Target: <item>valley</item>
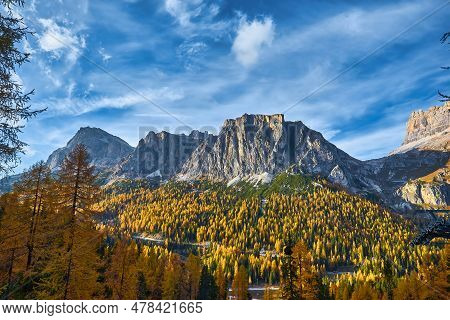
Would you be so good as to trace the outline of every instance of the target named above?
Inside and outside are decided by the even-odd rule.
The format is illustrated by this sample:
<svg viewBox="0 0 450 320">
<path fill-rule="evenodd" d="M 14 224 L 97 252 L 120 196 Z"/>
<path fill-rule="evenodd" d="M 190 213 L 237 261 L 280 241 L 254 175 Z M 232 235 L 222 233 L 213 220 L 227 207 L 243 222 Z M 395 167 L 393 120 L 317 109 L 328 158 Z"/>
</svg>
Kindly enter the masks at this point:
<svg viewBox="0 0 450 320">
<path fill-rule="evenodd" d="M 445 273 L 449 247 L 447 233 L 425 234 L 427 228 L 448 228 L 448 215 L 444 215 L 433 225 L 428 216 L 417 209 L 448 209 L 448 167 L 449 155 L 447 145 L 436 147 L 436 141 L 424 148 L 422 134 L 443 135 L 449 130 L 436 125 L 430 132 L 422 128 L 412 136 L 422 142 L 415 148 L 397 151 L 384 158 L 366 161 L 357 160 L 324 139 L 321 134 L 308 128 L 302 123 L 285 121 L 283 115 L 245 115 L 236 119 L 226 121 L 218 136 L 193 131 L 189 136 L 150 132 L 134 149 L 121 139 L 96 128 L 82 128 L 66 146 L 53 152 L 49 159 L 14 177 L 14 186 L 0 197 L 0 232 L 3 294 L 26 298 L 43 297 L 47 298 L 188 299 L 262 298 L 267 299 L 439 299 L 445 296 Z M 90 285 L 81 287 L 58 270 L 58 265 L 66 265 L 77 282 L 88 272 Z M 430 109 L 432 113 L 450 111 L 447 103 L 439 109 Z M 22 237 L 13 230 L 31 230 L 27 237 Z M 288 278 L 292 268 L 300 271 L 291 282 Z M 67 291 L 55 290 L 54 281 Z M 409 147 L 414 141 L 408 138 L 405 142 Z M 428 283 L 425 288 L 416 281 Z"/>
</svg>

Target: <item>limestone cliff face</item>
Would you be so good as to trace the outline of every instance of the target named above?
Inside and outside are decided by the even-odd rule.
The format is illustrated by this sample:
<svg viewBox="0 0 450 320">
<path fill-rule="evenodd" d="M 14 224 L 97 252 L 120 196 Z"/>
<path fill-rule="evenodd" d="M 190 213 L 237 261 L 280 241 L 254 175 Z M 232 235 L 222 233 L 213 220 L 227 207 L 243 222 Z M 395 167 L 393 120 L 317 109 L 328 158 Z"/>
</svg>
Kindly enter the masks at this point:
<svg viewBox="0 0 450 320">
<path fill-rule="evenodd" d="M 446 102 L 443 106 L 438 106 L 432 107 L 426 111 L 419 110 L 411 114 L 407 124 L 407 130 L 405 139 L 403 145 L 444 131 L 449 129 L 450 125 L 450 102 Z"/>
<path fill-rule="evenodd" d="M 158 178 L 167 179 L 175 175 L 197 147 L 204 141 L 214 141 L 215 137 L 210 134 L 197 131 L 192 131 L 189 135 L 181 134 L 172 134 L 164 131 L 159 133 L 151 132 L 144 138 L 140 140 L 138 145 L 132 154 L 129 155 L 125 158 L 115 167 L 113 176 L 119 178 Z"/>
<path fill-rule="evenodd" d="M 409 182 L 402 187 L 399 191 L 402 198 L 410 203 L 422 206 L 445 207 L 450 203 L 450 188 L 448 184 L 444 183 L 422 183 L 416 180 L 416 181 Z"/>
<path fill-rule="evenodd" d="M 284 116 L 280 114 L 272 115 L 250 115 L 246 114 L 239 118 L 226 120 L 216 140 L 203 142 L 182 168 L 177 177 L 179 179 L 196 179 L 202 177 L 215 180 L 229 181 L 238 178 L 244 179 L 263 174 L 274 175 L 288 168 L 292 168 L 303 173 L 323 176 L 334 182 L 352 189 L 360 182 L 357 176 L 362 166 L 362 162 L 353 158 L 324 139 L 320 133 L 310 129 L 299 121 L 293 122 L 285 121 Z"/>
<path fill-rule="evenodd" d="M 401 146 L 392 152 L 392 154 L 406 152 L 413 149 L 422 150 L 450 151 L 450 102 L 446 102 L 443 106 L 435 106 L 426 111 L 419 110 L 412 113 L 409 118 L 407 124 L 405 140 Z"/>
<path fill-rule="evenodd" d="M 405 181 L 401 185 L 391 184 L 397 187 L 396 194 L 409 203 L 422 206 L 446 206 L 450 204 L 449 190 L 450 142 L 450 102 L 446 102 L 443 106 L 436 107 L 432 107 L 427 111 L 421 111 L 413 112 L 410 117 L 407 124 L 405 141 L 402 146 L 392 152 L 388 159 L 403 159 L 397 164 L 395 164 L 397 173 L 402 179 L 396 179 L 393 181 Z M 407 168 L 400 168 L 403 164 Z M 423 162 L 428 158 L 428 163 Z M 408 177 L 407 181 L 403 180 Z"/>
<path fill-rule="evenodd" d="M 131 153 L 134 148 L 130 146 L 127 142 L 98 128 L 83 127 L 79 129 L 79 130 L 72 139 L 70 139 L 66 146 L 55 150 L 48 158 L 47 163 L 51 170 L 58 170 L 58 169 L 69 152 L 73 150 L 77 144 L 81 144 L 85 145 L 89 154 L 91 164 L 95 165 L 98 170 L 105 170 L 114 166 L 125 156 Z"/>
</svg>

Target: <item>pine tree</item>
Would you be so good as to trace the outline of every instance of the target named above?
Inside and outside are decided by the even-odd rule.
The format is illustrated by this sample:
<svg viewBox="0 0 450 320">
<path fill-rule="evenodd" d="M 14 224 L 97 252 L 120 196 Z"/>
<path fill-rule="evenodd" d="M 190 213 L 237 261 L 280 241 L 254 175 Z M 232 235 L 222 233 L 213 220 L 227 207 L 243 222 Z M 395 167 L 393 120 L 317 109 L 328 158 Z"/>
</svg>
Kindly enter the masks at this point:
<svg viewBox="0 0 450 320">
<path fill-rule="evenodd" d="M 293 252 L 289 240 L 288 243 L 285 247 L 283 251 L 282 263 L 281 268 L 281 298 L 285 300 L 295 300 L 299 299 L 297 284 L 297 279 L 296 261 L 293 256 Z"/>
<path fill-rule="evenodd" d="M 140 300 L 145 300 L 147 299 L 149 294 L 148 291 L 146 280 L 144 275 L 143 272 L 139 271 L 138 273 L 137 282 L 137 299 Z"/>
<path fill-rule="evenodd" d="M 199 288 L 198 299 L 203 300 L 214 300 L 218 299 L 218 289 L 215 280 L 213 276 L 210 272 L 207 266 L 203 266 L 202 270 L 201 271 L 201 275 L 199 284 Z"/>
</svg>

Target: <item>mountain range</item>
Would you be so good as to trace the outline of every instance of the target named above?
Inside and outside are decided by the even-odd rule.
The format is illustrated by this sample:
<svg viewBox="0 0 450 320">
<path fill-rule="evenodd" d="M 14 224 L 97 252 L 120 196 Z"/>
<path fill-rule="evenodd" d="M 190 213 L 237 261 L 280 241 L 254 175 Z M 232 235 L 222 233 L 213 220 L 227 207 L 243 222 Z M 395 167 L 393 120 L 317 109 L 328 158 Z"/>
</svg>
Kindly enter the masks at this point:
<svg viewBox="0 0 450 320">
<path fill-rule="evenodd" d="M 242 180 L 254 183 L 267 183 L 276 175 L 284 171 L 322 177 L 334 184 L 400 211 L 410 209 L 417 205 L 448 206 L 450 201 L 449 180 L 450 102 L 434 107 L 426 111 L 413 112 L 408 121 L 405 139 L 402 145 L 384 158 L 366 161 L 355 159 L 325 139 L 322 134 L 307 127 L 300 121 L 285 121 L 283 114 L 267 115 L 253 115 L 245 114 L 239 118 L 226 120 L 217 136 L 205 132 L 193 131 L 188 135 L 165 132 L 149 132 L 134 148 L 123 140 L 97 128 L 82 127 L 65 146 L 54 151 L 46 162 L 53 171 L 57 171 L 65 156 L 78 144 L 86 145 L 93 164 L 104 178 L 103 183 L 109 183 L 122 179 L 148 179 L 157 181 L 206 179 L 225 182 L 230 185 Z M 17 176 L 3 181 L 3 190 L 7 190 Z"/>
</svg>

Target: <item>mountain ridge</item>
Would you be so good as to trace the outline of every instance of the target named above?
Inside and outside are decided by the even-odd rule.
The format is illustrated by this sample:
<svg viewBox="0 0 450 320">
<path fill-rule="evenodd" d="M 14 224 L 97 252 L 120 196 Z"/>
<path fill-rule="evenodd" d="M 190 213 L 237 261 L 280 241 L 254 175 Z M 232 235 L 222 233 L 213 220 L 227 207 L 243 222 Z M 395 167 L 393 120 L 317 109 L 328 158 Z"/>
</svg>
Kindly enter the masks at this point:
<svg viewBox="0 0 450 320">
<path fill-rule="evenodd" d="M 403 145 L 386 157 L 364 161 L 354 158 L 325 139 L 321 133 L 309 128 L 302 121 L 286 121 L 283 114 L 245 114 L 233 119 L 226 119 L 218 135 L 193 130 L 190 134 L 175 134 L 164 131 L 160 132 L 150 132 L 133 148 L 121 139 L 98 128 L 82 127 L 68 142 L 65 147 L 57 149 L 49 156 L 47 163 L 53 171 L 57 169 L 66 155 L 76 144 L 81 143 L 86 145 L 91 156 L 91 163 L 97 166 L 98 172 L 102 173 L 102 183 L 108 183 L 123 179 L 144 179 L 155 180 L 159 183 L 170 179 L 179 180 L 194 180 L 203 178 L 222 181 L 230 185 L 234 184 L 242 180 L 257 184 L 270 182 L 275 176 L 283 172 L 299 173 L 309 176 L 319 176 L 354 193 L 377 200 L 386 205 L 401 210 L 407 209 L 418 204 L 410 199 L 418 199 L 420 195 L 411 194 L 412 190 L 420 190 L 412 185 L 402 189 L 407 184 L 444 167 L 448 161 L 450 153 L 434 135 L 442 135 L 448 146 L 449 139 L 446 128 L 442 129 L 442 119 L 435 119 L 436 115 L 448 115 L 450 103 L 440 107 L 431 108 L 432 116 L 423 112 L 413 113 L 408 121 L 406 137 Z M 448 181 L 442 180 L 439 188 L 444 190 L 434 194 L 447 195 Z M 436 199 L 436 203 L 446 202 L 449 200 Z M 429 130 L 425 125 L 430 123 L 434 127 Z M 427 119 L 421 122 L 417 117 Z"/>
</svg>

